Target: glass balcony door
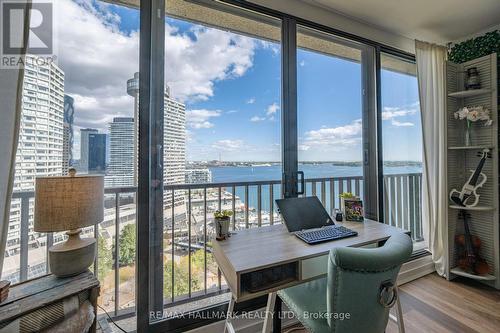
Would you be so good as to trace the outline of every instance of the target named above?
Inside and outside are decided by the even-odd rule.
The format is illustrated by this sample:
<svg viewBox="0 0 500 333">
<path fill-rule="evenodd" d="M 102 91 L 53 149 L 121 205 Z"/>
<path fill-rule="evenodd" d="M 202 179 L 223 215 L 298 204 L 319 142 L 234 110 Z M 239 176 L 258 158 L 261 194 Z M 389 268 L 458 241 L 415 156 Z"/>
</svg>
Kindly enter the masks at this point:
<svg viewBox="0 0 500 333">
<path fill-rule="evenodd" d="M 367 64 L 373 57 L 373 51 L 369 48 L 328 34 L 304 27 L 298 25 L 297 38 L 297 100 L 298 168 L 303 174 L 303 196 L 318 196 L 331 215 L 335 209 L 340 207 L 340 193 L 349 192 L 363 199 L 367 196 L 364 185 L 365 167 L 370 163 L 368 154 L 364 156 L 370 141 L 367 129 L 371 108 L 368 96 L 370 90 L 367 78 L 370 68 Z"/>
<path fill-rule="evenodd" d="M 157 81 L 149 87 L 157 94 L 151 102 L 160 107 L 151 109 L 147 119 L 149 134 L 147 157 L 140 154 L 139 161 L 143 158 L 152 162 L 142 167 L 149 168 L 149 175 L 139 174 L 139 191 L 145 177 L 154 188 L 149 194 L 149 226 L 147 244 L 149 259 L 149 277 L 139 282 L 138 298 L 149 291 L 148 307 L 139 306 L 139 325 L 149 331 L 171 331 L 190 322 L 188 317 L 179 318 L 176 314 L 199 311 L 207 307 L 218 309 L 226 304 L 229 298 L 229 290 L 212 254 L 212 244 L 216 232 L 214 214 L 218 209 L 232 212 L 230 230 L 262 227 L 280 222 L 273 201 L 281 196 L 282 147 L 281 138 L 281 20 L 251 11 L 213 2 L 207 3 L 171 0 L 165 3 L 165 15 L 156 29 L 164 29 L 159 46 L 166 51 L 161 55 L 151 54 L 151 61 L 162 62 L 162 81 L 155 73 Z M 149 315 L 146 326 L 144 315 L 145 307 Z M 140 80 L 145 76 L 141 71 Z"/>
<path fill-rule="evenodd" d="M 381 53 L 381 109 L 383 162 L 383 189 L 384 223 L 411 231 L 415 250 L 420 250 L 426 248 L 426 242 L 423 237 L 421 214 L 422 156 L 422 133 L 416 67 L 414 62 L 390 55 Z"/>
</svg>

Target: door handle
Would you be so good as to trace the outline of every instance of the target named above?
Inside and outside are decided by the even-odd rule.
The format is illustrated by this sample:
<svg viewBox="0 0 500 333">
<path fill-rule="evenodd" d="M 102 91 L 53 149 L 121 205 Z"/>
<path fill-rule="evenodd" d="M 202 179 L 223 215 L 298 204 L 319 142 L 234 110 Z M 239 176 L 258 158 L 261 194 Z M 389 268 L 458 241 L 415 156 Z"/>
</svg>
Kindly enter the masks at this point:
<svg viewBox="0 0 500 333">
<path fill-rule="evenodd" d="M 297 171 L 297 181 L 298 179 L 297 186 L 297 195 L 303 195 L 305 192 L 305 179 L 304 172 L 302 171 Z M 301 187 L 299 192 L 298 185 L 300 181 Z M 299 178 L 300 175 L 300 180 Z"/>
</svg>

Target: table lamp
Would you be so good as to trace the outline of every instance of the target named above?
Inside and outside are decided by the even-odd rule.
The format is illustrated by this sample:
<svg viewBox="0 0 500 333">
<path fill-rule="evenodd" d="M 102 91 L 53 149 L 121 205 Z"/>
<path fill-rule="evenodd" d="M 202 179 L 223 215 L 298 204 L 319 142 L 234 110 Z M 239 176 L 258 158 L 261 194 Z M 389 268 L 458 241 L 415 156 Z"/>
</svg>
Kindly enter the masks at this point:
<svg viewBox="0 0 500 333">
<path fill-rule="evenodd" d="M 80 238 L 81 228 L 95 225 L 103 221 L 104 211 L 104 176 L 76 176 L 76 171 L 71 168 L 69 176 L 57 177 L 41 177 L 36 179 L 35 198 L 35 211 L 34 230 L 38 232 L 57 232 L 66 231 L 68 238 L 65 242 L 50 246 L 48 258 L 50 270 L 55 275 L 61 277 L 73 276 L 83 272 L 94 262 L 96 253 L 96 238 Z"/>
</svg>

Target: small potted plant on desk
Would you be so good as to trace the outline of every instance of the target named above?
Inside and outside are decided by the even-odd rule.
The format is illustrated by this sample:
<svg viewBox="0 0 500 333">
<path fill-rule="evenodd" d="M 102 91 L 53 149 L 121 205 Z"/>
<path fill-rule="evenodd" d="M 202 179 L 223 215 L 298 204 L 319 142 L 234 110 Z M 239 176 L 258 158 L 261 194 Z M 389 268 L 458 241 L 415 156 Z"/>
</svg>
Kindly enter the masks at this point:
<svg viewBox="0 0 500 333">
<path fill-rule="evenodd" d="M 352 193 L 350 192 L 344 192 L 340 194 L 341 202 L 341 208 L 340 206 L 341 211 L 344 215 L 345 217 L 345 201 L 348 200 L 354 200 L 358 198 Z"/>
<path fill-rule="evenodd" d="M 228 210 L 218 210 L 214 213 L 216 232 L 216 239 L 220 241 L 225 239 L 229 236 L 229 232 L 230 218 L 233 214 L 232 211 Z"/>
<path fill-rule="evenodd" d="M 363 222 L 364 220 L 363 204 L 360 198 L 348 192 L 345 192 L 340 195 L 341 199 L 341 207 L 344 219 L 347 221 Z"/>
</svg>

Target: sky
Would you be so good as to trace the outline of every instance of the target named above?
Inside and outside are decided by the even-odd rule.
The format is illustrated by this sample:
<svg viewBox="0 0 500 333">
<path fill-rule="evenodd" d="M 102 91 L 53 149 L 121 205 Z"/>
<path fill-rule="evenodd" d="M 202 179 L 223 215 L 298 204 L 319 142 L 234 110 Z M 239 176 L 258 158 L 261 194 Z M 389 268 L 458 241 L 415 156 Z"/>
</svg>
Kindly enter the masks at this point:
<svg viewBox="0 0 500 333">
<path fill-rule="evenodd" d="M 166 24 L 166 60 L 165 64 L 166 82 L 170 86 L 172 97 L 186 104 L 187 160 L 268 161 L 281 161 L 281 134 L 280 130 L 281 108 L 281 56 L 280 45 L 167 17 Z M 133 115 L 133 98 L 126 93 L 126 82 L 138 69 L 139 43 L 139 10 L 88 0 L 59 0 L 55 3 L 55 43 L 59 65 L 65 73 L 65 93 L 75 98 L 75 159 L 79 156 L 79 129 L 88 127 L 96 128 L 105 134 L 113 117 Z M 361 161 L 361 68 L 357 63 L 309 51 L 298 50 L 298 120 L 300 161 Z M 418 95 L 416 78 L 383 70 L 382 83 L 384 159 L 389 160 L 421 160 L 421 144 L 415 145 L 415 138 L 422 137 L 418 109 Z"/>
</svg>

